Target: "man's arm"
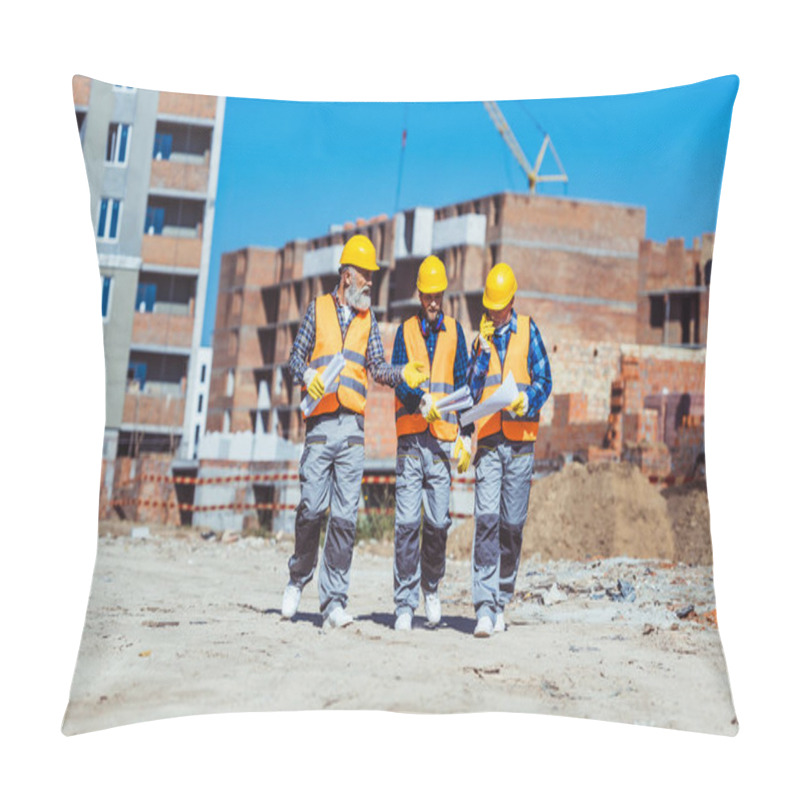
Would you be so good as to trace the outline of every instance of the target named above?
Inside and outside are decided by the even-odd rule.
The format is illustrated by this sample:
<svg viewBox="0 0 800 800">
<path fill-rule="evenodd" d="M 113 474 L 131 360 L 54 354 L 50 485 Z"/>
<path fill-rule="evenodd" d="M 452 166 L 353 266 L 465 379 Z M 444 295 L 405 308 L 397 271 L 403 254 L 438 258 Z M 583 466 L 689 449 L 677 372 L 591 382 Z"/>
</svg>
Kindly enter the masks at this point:
<svg viewBox="0 0 800 800">
<path fill-rule="evenodd" d="M 305 314 L 291 348 L 288 365 L 293 378 L 296 384 L 303 385 L 304 381 L 303 377 L 315 345 L 316 324 L 315 319 L 315 301 L 312 300 Z"/>
<path fill-rule="evenodd" d="M 456 320 L 457 338 L 457 346 L 453 371 L 454 381 L 454 390 L 458 390 L 467 384 L 467 374 L 469 369 L 470 363 L 465 337 L 462 326 Z M 466 436 L 471 436 L 474 430 L 474 423 L 465 426 L 461 430 L 462 434 Z M 459 420 L 460 425 L 460 412 L 458 412 Z"/>
<path fill-rule="evenodd" d="M 539 331 L 531 318 L 530 327 L 530 344 L 528 358 L 528 367 L 531 379 L 531 384 L 526 390 L 528 398 L 528 405 L 527 418 L 533 418 L 547 400 L 552 390 L 552 379 L 549 361 L 543 341 Z"/>
<path fill-rule="evenodd" d="M 480 337 L 476 337 L 472 349 L 472 357 L 467 372 L 467 380 L 473 400 L 476 404 L 480 401 L 489 367 L 491 354 L 490 351 L 484 351 L 479 343 Z"/>
<path fill-rule="evenodd" d="M 395 387 L 395 392 L 397 397 L 409 413 L 414 414 L 418 409 L 423 393 L 421 389 L 411 389 L 405 381 L 401 380 Z M 397 330 L 394 343 L 392 357 L 392 365 L 399 367 L 405 366 L 408 362 L 408 358 L 404 340 L 403 325 L 402 323 Z"/>
<path fill-rule="evenodd" d="M 384 350 L 377 323 L 374 313 L 370 309 L 371 325 L 366 354 L 367 368 L 373 379 L 378 383 L 392 387 L 396 387 L 403 379 L 403 367 L 390 365 L 386 363 Z"/>
</svg>

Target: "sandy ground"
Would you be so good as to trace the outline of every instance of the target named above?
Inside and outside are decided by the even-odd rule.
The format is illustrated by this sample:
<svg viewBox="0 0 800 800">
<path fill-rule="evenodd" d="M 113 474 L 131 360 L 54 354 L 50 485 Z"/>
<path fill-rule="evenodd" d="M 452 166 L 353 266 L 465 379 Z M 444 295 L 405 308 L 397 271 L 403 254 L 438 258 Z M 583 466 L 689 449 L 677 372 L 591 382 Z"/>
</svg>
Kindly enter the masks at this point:
<svg viewBox="0 0 800 800">
<path fill-rule="evenodd" d="M 253 537 L 204 540 L 198 531 L 151 530 L 149 539 L 133 539 L 123 525 L 100 537 L 87 619 L 63 730 L 70 735 L 140 721 L 200 713 L 305 709 L 379 709 L 419 713 L 493 711 L 536 712 L 731 735 L 738 730 L 716 621 L 711 566 L 685 566 L 653 560 L 616 558 L 576 561 L 523 561 L 508 630 L 487 640 L 474 639 L 468 561 L 450 558 L 441 592 L 444 622 L 437 630 L 427 628 L 420 608 L 411 633 L 393 631 L 392 560 L 386 545 L 360 545 L 354 559 L 349 610 L 357 619 L 348 629 L 322 632 L 315 581 L 306 588 L 297 617 L 289 623 L 278 616 L 292 542 Z"/>
</svg>

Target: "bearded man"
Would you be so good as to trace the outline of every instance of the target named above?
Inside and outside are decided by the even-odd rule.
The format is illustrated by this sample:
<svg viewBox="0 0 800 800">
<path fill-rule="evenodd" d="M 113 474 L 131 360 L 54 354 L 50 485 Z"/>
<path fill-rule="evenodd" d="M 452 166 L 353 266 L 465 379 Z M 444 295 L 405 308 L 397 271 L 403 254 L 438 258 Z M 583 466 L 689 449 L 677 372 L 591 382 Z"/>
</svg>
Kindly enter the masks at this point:
<svg viewBox="0 0 800 800">
<path fill-rule="evenodd" d="M 289 561 L 289 581 L 284 593 L 281 616 L 289 620 L 297 613 L 303 588 L 311 580 L 317 561 L 322 519 L 329 512 L 318 585 L 324 629 L 345 627 L 354 620 L 346 611 L 364 461 L 364 416 L 367 398 L 367 372 L 378 383 L 393 387 L 404 381 L 415 388 L 428 378 L 426 367 L 416 360 L 402 367 L 387 365 L 376 318 L 370 307 L 373 274 L 379 269 L 373 243 L 360 233 L 347 240 L 340 258 L 339 284 L 331 293 L 318 296 L 308 307 L 291 350 L 288 366 L 295 380 L 317 404 L 305 417 L 306 429 L 305 444 L 299 467 L 301 496 L 296 512 L 294 553 Z M 326 389 L 321 376 L 326 366 L 340 352 L 346 364 L 336 381 Z"/>
</svg>

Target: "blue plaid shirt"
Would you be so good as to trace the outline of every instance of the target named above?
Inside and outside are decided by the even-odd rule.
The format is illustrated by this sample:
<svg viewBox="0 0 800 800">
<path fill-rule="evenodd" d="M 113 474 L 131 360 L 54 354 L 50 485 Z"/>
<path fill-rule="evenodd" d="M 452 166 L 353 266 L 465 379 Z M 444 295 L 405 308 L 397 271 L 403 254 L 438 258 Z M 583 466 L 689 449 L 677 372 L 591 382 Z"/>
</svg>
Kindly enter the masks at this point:
<svg viewBox="0 0 800 800">
<path fill-rule="evenodd" d="M 456 320 L 457 345 L 453 371 L 454 391 L 467 384 L 467 372 L 469 365 L 469 357 L 465 337 L 462 326 Z M 432 365 L 439 332 L 445 329 L 444 316 L 440 311 L 434 324 L 429 322 L 421 311 L 417 316 L 428 353 L 430 365 Z M 410 413 L 416 413 L 423 394 L 423 389 L 411 389 L 405 381 L 401 381 L 395 388 L 395 392 L 399 400 Z M 392 365 L 404 367 L 409 361 L 404 339 L 403 325 L 399 325 L 393 346 Z M 475 425 L 469 425 L 461 432 L 470 436 Z"/>
<path fill-rule="evenodd" d="M 304 384 L 303 376 L 315 347 L 316 333 L 315 302 L 312 301 L 304 316 L 292 346 L 288 363 L 289 368 L 296 383 L 300 385 Z M 402 369 L 386 364 L 384 349 L 374 314 L 370 309 L 371 324 L 367 347 L 366 358 L 367 370 L 376 382 L 394 387 L 402 380 Z M 331 293 L 335 304 L 343 341 L 350 323 L 356 313 L 347 305 L 340 305 L 336 289 Z"/>
<path fill-rule="evenodd" d="M 528 409 L 525 418 L 534 418 L 549 397 L 552 387 L 552 380 L 549 362 L 543 341 L 536 325 L 531 318 L 530 327 L 530 344 L 528 356 L 528 368 L 532 384 L 525 389 L 528 399 Z M 477 336 L 473 346 L 473 357 L 469 367 L 468 378 L 471 393 L 476 404 L 480 401 L 489 367 L 491 353 L 481 350 Z M 513 309 L 510 321 L 495 331 L 492 342 L 498 353 L 501 365 L 504 364 L 511 333 L 517 333 L 517 313 Z"/>
</svg>

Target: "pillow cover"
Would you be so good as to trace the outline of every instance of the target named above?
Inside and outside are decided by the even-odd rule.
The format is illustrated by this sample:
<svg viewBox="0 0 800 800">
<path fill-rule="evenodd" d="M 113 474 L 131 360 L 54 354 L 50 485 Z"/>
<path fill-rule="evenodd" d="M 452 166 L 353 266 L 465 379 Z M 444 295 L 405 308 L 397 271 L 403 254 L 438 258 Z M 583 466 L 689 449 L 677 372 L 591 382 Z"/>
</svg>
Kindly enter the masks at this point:
<svg viewBox="0 0 800 800">
<path fill-rule="evenodd" d="M 74 78 L 75 111 L 86 165 L 102 289 L 106 397 L 97 558 L 87 617 L 63 728 L 67 734 L 198 712 L 341 708 L 424 712 L 529 711 L 731 735 L 738 730 L 717 623 L 705 475 L 704 386 L 710 278 L 719 190 L 737 78 L 731 77 L 640 95 L 499 103 L 291 103 L 158 92 Z M 321 556 L 302 513 L 325 478 L 312 476 L 328 420 L 303 418 L 301 386 L 289 360 L 311 305 L 340 286 L 340 262 L 364 266 L 343 252 L 356 235 L 370 243 L 372 320 L 387 360 L 396 362 L 398 328 L 420 311 L 420 262 L 435 254 L 446 272 L 442 311 L 461 326 L 470 362 L 478 362 L 493 265 L 507 263 L 515 273 L 514 322 L 530 318 L 541 337 L 548 379 L 521 437 L 537 437 L 527 450 L 499 423 L 516 462 L 534 463 L 529 500 L 515 534 L 504 501 L 497 511 L 500 547 L 494 561 L 509 594 L 486 637 L 478 636 L 482 522 L 475 498 L 492 458 L 476 433 L 466 445 L 473 461 L 463 474 L 452 461 L 441 536 L 432 499 L 416 497 L 409 522 L 396 511 L 414 465 L 391 386 L 370 376 L 364 415 L 356 411 L 346 453 L 363 452 L 363 478 L 336 486 L 358 510 L 349 543 L 334 499 Z M 420 545 L 400 538 L 399 528 L 420 529 L 422 592 L 412 603 L 410 630 L 396 629 L 404 557 Z M 286 587 L 301 555 L 320 566 L 288 614 Z M 353 621 L 337 629 L 330 591 Z M 444 576 L 430 587 L 432 563 L 443 561 Z"/>
</svg>

